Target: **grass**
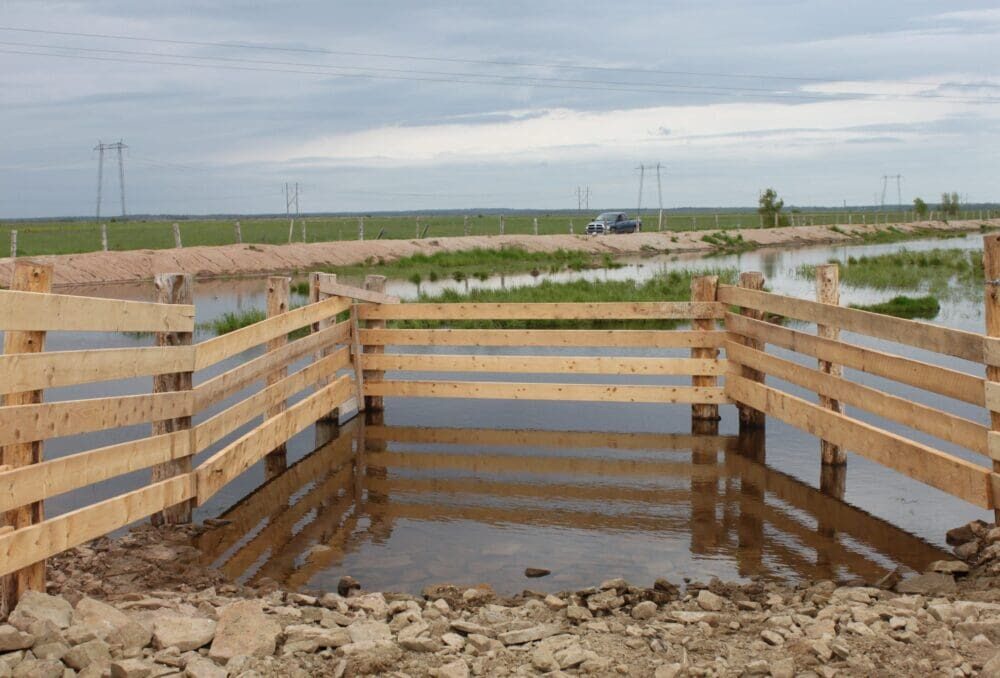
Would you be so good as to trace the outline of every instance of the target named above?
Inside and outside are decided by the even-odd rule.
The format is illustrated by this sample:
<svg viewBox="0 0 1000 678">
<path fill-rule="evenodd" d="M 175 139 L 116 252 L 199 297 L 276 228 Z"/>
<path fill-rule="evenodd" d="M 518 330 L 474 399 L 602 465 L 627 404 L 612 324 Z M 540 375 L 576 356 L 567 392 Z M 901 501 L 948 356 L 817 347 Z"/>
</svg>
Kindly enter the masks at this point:
<svg viewBox="0 0 1000 678">
<path fill-rule="evenodd" d="M 908 319 L 932 319 L 937 316 L 940 311 L 940 304 L 937 298 L 930 296 L 917 297 L 897 296 L 885 302 L 867 305 L 851 305 L 852 308 Z"/>
<path fill-rule="evenodd" d="M 380 273 L 396 278 L 413 278 L 454 277 L 455 273 L 469 273 L 472 269 L 489 274 L 528 271 L 539 267 L 556 271 L 565 269 L 576 270 L 617 266 L 610 256 L 595 257 L 583 252 L 559 249 L 553 252 L 533 252 L 521 247 L 503 247 L 499 249 L 474 248 L 469 250 L 449 252 L 438 252 L 430 255 L 418 254 L 391 261 L 372 259 L 363 266 L 332 267 L 328 271 L 354 277 L 370 272 L 373 267 L 378 266 Z"/>
<path fill-rule="evenodd" d="M 889 290 L 921 290 L 942 297 L 962 295 L 974 289 L 978 294 L 984 279 L 981 250 L 939 249 L 924 251 L 913 251 L 904 249 L 897 252 L 871 256 L 851 257 L 843 261 L 834 259 L 830 263 L 839 263 L 841 283 L 852 287 Z M 812 279 L 815 275 L 815 265 L 803 265 L 796 270 L 798 276 Z"/>
<path fill-rule="evenodd" d="M 707 234 L 701 237 L 702 241 L 713 245 L 718 248 L 719 253 L 739 253 L 756 249 L 756 245 L 744 240 L 741 234 L 733 236 L 728 233 L 720 232 L 721 233 Z"/>
<path fill-rule="evenodd" d="M 232 332 L 267 319 L 266 310 L 259 308 L 251 307 L 234 311 L 229 311 L 207 322 L 199 323 L 198 328 L 202 330 L 210 331 L 218 336 Z M 310 327 L 306 326 L 289 333 L 289 339 L 296 339 L 306 335 L 310 332 Z M 294 305 L 288 310 L 293 310 L 299 306 Z"/>
<path fill-rule="evenodd" d="M 720 282 L 733 283 L 737 276 L 736 269 L 719 269 L 712 271 L 699 271 L 679 270 L 667 272 L 641 283 L 634 281 L 606 281 L 594 282 L 583 280 L 564 282 L 545 281 L 538 285 L 503 289 L 478 289 L 465 293 L 449 290 L 436 295 L 420 295 L 420 302 L 447 303 L 471 302 L 478 303 L 540 303 L 677 301 L 689 301 L 691 277 L 706 275 L 719 275 Z M 597 328 L 610 327 L 651 328 L 671 328 L 682 323 L 674 320 L 597 321 L 496 320 L 492 321 L 461 321 L 444 323 L 439 321 L 397 321 L 393 327 L 438 327 L 446 324 L 452 327 L 528 328 L 555 327 Z"/>
</svg>

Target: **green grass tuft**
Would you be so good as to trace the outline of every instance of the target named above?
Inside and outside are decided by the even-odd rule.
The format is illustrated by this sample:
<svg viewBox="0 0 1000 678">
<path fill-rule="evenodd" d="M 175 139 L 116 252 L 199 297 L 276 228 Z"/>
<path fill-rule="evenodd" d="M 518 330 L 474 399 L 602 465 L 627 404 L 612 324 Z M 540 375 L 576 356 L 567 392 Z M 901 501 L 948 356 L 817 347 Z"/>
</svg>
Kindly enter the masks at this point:
<svg viewBox="0 0 1000 678">
<path fill-rule="evenodd" d="M 897 296 L 888 301 L 880 303 L 867 305 L 851 305 L 852 308 L 908 319 L 932 319 L 937 316 L 940 311 L 940 304 L 937 298 L 930 296 L 919 297 Z"/>
</svg>

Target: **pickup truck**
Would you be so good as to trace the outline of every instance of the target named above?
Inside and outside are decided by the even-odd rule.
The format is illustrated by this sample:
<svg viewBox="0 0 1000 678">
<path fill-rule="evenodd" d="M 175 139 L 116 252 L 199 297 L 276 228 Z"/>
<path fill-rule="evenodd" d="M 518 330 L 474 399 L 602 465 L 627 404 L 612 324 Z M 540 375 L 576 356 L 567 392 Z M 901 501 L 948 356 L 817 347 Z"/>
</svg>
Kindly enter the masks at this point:
<svg viewBox="0 0 1000 678">
<path fill-rule="evenodd" d="M 609 212 L 600 214 L 587 224 L 586 229 L 587 234 L 595 235 L 613 233 L 634 233 L 641 230 L 641 219 L 629 219 L 627 214 L 623 212 Z"/>
</svg>

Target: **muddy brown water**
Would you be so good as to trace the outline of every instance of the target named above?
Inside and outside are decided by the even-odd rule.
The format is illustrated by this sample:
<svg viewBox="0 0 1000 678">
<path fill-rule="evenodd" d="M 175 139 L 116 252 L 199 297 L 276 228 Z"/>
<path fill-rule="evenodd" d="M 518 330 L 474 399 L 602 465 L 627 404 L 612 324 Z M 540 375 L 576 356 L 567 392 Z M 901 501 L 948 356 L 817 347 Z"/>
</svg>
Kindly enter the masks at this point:
<svg viewBox="0 0 1000 678">
<path fill-rule="evenodd" d="M 645 584 L 658 577 L 736 579 L 757 575 L 793 580 L 823 577 L 873 579 L 895 566 L 914 571 L 945 555 L 944 531 L 987 513 L 850 453 L 843 501 L 820 493 L 818 440 L 772 419 L 762 437 L 738 439 L 735 408 L 724 405 L 717 436 L 691 436 L 689 406 L 667 405 L 388 398 L 380 422 L 366 423 L 356 418 L 334 430 L 311 427 L 289 441 L 290 471 L 264 486 L 262 464 L 251 469 L 197 510 L 197 518 L 221 517 L 232 522 L 199 539 L 206 560 L 243 581 L 269 577 L 297 587 L 328 588 L 344 573 L 358 577 L 366 587 L 414 591 L 435 582 L 489 582 L 502 592 L 566 589 L 618 575 Z M 795 266 L 844 256 L 936 247 L 980 247 L 980 236 L 899 244 L 764 251 L 709 259 L 632 259 L 623 268 L 560 274 L 552 277 L 643 278 L 672 267 L 729 267 L 763 271 L 772 290 L 811 299 L 812 283 L 794 276 Z M 264 280 L 199 282 L 195 291 L 199 323 L 240 307 L 264 306 Z M 46 514 L 54 516 L 146 484 L 149 471 L 140 471 L 47 500 Z M 985 411 L 848 369 L 850 378 L 986 423 Z M 47 459 L 148 434 L 147 425 L 45 442 Z M 151 345 L 152 337 L 105 334 L 52 333 L 48 350 Z M 150 391 L 148 378 L 47 390 L 48 401 Z M 977 331 L 983 330 L 982 305 L 971 296 L 946 302 L 936 323 Z M 982 367 L 887 342 L 844 334 L 855 342 L 978 374 Z M 153 290 L 144 285 L 74 288 L 72 293 L 150 300 Z M 973 454 L 849 408 L 849 413 L 981 464 Z M 469 282 L 474 286 L 533 284 L 542 278 L 526 274 Z M 881 300 L 894 292 L 843 288 L 842 302 Z M 684 355 L 683 351 L 573 349 L 573 354 Z M 202 381 L 260 353 L 255 349 L 197 375 Z M 565 350 L 484 348 L 481 352 L 559 354 Z M 406 281 L 390 281 L 389 291 L 411 298 L 417 290 Z M 681 377 L 635 377 L 630 383 L 684 383 Z M 199 415 L 205 418 L 251 394 L 249 389 Z M 553 570 L 547 578 L 525 579 L 526 566 Z M 248 425 L 199 456 L 197 462 L 245 432 Z M 475 379 L 526 380 L 525 375 L 476 375 Z M 809 364 L 806 358 L 775 350 L 780 355 Z M 440 280 L 438 286 L 466 284 Z"/>
</svg>

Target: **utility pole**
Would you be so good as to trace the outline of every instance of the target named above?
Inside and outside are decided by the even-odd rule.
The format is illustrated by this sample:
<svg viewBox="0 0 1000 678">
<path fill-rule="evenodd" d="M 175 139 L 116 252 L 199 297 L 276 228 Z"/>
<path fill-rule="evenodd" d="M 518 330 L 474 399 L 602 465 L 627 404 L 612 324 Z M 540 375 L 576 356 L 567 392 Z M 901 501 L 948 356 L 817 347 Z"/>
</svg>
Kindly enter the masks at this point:
<svg viewBox="0 0 1000 678">
<path fill-rule="evenodd" d="M 290 184 L 286 181 L 285 186 L 286 216 L 291 217 L 293 213 L 291 209 L 294 204 L 294 214 L 297 218 L 299 214 L 299 183 Z"/>
<path fill-rule="evenodd" d="M 661 175 L 661 163 L 656 163 L 656 171 L 658 195 L 658 231 L 662 231 L 663 223 L 663 209 L 662 198 Z"/>
<path fill-rule="evenodd" d="M 880 205 L 880 211 L 884 212 L 885 204 L 885 199 L 889 175 L 883 175 L 882 182 L 882 187 Z"/>
<path fill-rule="evenodd" d="M 636 219 L 639 219 L 641 212 L 642 196 L 644 184 L 644 176 L 646 168 L 644 164 L 640 164 L 639 168 L 640 174 Z"/>
<path fill-rule="evenodd" d="M 589 211 L 589 201 L 591 190 L 589 186 L 583 187 L 578 185 L 576 189 L 577 203 L 579 212 L 585 209 Z"/>
<path fill-rule="evenodd" d="M 118 142 L 106 144 L 100 141 L 93 149 L 99 152 L 98 163 L 98 175 L 96 209 L 96 220 L 100 221 L 100 215 L 102 199 L 103 173 L 104 155 L 105 151 L 113 150 L 117 152 L 119 171 L 121 216 L 126 217 L 125 175 L 124 170 L 123 150 L 129 148 L 120 139 Z"/>
<path fill-rule="evenodd" d="M 901 194 L 901 181 L 903 177 L 901 174 L 897 174 L 894 178 L 896 179 L 897 187 L 897 198 L 898 204 L 902 210 L 903 204 Z"/>
</svg>

